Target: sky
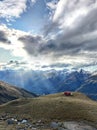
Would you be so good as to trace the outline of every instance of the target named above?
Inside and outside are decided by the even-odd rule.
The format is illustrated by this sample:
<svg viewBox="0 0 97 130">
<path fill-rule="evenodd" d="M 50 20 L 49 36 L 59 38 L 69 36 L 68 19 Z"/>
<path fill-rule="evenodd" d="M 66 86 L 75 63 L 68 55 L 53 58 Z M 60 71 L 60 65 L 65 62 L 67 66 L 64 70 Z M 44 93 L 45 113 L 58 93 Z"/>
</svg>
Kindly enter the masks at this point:
<svg viewBox="0 0 97 130">
<path fill-rule="evenodd" d="M 80 68 L 87 67 L 88 69 L 92 67 L 96 70 L 97 64 L 97 60 L 96 62 L 97 56 L 97 0 L 41 0 L 0 0 L 0 65 L 7 63 L 7 65 L 12 64 L 17 62 L 14 61 L 18 61 L 18 64 L 28 63 L 28 65 L 31 64 L 32 68 L 38 67 L 38 68 L 42 67 L 42 68 L 50 66 L 62 68 L 68 66 L 74 68 Z"/>
</svg>

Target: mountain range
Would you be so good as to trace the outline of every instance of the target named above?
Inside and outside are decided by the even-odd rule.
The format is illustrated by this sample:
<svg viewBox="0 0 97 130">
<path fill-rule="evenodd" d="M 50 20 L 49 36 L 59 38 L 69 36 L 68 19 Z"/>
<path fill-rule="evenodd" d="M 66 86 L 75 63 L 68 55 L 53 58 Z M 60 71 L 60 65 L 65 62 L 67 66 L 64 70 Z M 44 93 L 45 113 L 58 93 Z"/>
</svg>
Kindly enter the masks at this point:
<svg viewBox="0 0 97 130">
<path fill-rule="evenodd" d="M 44 95 L 61 92 L 66 91 L 78 91 L 84 93 L 93 99 L 97 100 L 97 74 L 95 73 L 91 73 L 82 69 L 78 71 L 70 71 L 63 69 L 65 70 L 61 70 L 55 71 L 57 70 L 41 71 L 42 70 L 38 71 L 28 70 L 29 71 L 21 70 L 4 70 L 0 71 L 0 80 L 1 80 L 10 84 L 17 86 L 26 90 L 30 92 L 32 92 L 38 95 Z"/>
<path fill-rule="evenodd" d="M 76 89 L 77 88 L 88 78 L 90 74 L 89 73 L 82 70 L 78 71 L 73 71 L 69 72 L 65 70 L 58 71 L 54 70 L 46 71 L 39 71 L 27 70 L 29 71 L 21 70 L 3 70 L 1 71 L 0 72 L 0 80 L 4 81 L 16 86 L 20 86 L 20 87 L 25 89 L 31 92 L 31 91 L 40 95 L 44 94 L 48 94 L 53 93 L 64 91 L 68 89 L 69 90 L 75 91 Z"/>
</svg>

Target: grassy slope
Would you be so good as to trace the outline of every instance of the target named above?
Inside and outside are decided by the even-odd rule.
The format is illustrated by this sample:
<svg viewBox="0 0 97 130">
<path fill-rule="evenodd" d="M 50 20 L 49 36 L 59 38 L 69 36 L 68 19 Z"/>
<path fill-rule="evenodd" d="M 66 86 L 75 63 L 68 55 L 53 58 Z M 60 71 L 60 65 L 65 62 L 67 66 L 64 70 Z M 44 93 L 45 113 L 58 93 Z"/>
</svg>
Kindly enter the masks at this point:
<svg viewBox="0 0 97 130">
<path fill-rule="evenodd" d="M 15 115 L 23 117 L 30 118 L 30 120 L 36 120 L 43 119 L 48 121 L 55 120 L 74 120 L 81 121 L 79 120 L 85 121 L 89 121 L 95 124 L 96 128 L 97 126 L 97 102 L 93 101 L 89 99 L 84 95 L 79 93 L 74 93 L 73 96 L 69 97 L 64 96 L 63 93 L 59 93 L 61 94 L 47 95 L 49 96 L 40 97 L 32 99 L 19 99 L 0 106 L 0 113 L 4 113 L 6 112 Z"/>
</svg>

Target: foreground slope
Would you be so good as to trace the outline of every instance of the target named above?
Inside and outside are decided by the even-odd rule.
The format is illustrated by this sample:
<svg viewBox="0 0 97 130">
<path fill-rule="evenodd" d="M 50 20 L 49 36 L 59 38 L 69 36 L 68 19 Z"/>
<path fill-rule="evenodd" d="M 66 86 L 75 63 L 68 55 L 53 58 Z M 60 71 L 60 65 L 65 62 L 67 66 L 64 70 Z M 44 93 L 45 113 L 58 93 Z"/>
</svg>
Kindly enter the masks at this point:
<svg viewBox="0 0 97 130">
<path fill-rule="evenodd" d="M 67 121 L 65 120 L 82 121 L 87 121 L 92 122 L 97 128 L 97 102 L 91 100 L 84 95 L 79 93 L 73 93 L 73 96 L 67 97 L 62 94 L 64 93 L 62 93 L 58 94 L 50 95 L 31 99 L 19 99 L 0 106 L 0 113 L 9 113 L 10 115 L 14 115 L 18 117 L 23 117 L 27 119 L 27 118 L 33 121 L 34 120 L 42 120 L 49 121 L 56 120 L 60 120 Z"/>
<path fill-rule="evenodd" d="M 37 95 L 28 92 L 23 89 L 18 88 L 14 86 L 12 86 L 4 82 L 0 81 L 0 104 L 13 100 L 18 98 L 27 97 L 34 97 Z"/>
</svg>

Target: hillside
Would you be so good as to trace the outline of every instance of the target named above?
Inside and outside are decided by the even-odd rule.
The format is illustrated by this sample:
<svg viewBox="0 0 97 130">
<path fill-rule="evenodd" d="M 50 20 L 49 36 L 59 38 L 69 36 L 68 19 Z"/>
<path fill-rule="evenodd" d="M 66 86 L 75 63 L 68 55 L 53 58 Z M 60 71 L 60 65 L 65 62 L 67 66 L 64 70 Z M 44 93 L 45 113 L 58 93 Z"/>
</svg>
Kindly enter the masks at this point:
<svg viewBox="0 0 97 130">
<path fill-rule="evenodd" d="M 65 121 L 71 120 L 76 121 L 87 121 L 91 123 L 93 123 L 94 126 L 97 127 L 97 102 L 90 100 L 89 98 L 82 94 L 78 93 L 73 93 L 73 96 L 67 97 L 62 94 L 64 93 L 59 93 L 61 94 L 57 94 L 40 97 L 31 99 L 19 99 L 0 106 L 0 113 L 7 113 L 12 116 L 14 116 L 18 118 L 24 118 L 28 119 L 33 122 L 33 121 L 38 120 L 43 120 L 47 122 L 56 120 Z"/>
<path fill-rule="evenodd" d="M 7 83 L 0 81 L 0 104 L 13 100 L 18 98 L 27 97 L 35 97 L 36 95 L 24 90 L 25 89 L 18 88 L 14 86 L 10 85 Z"/>
<path fill-rule="evenodd" d="M 84 82 L 85 83 L 81 85 L 80 88 L 77 89 L 78 92 L 80 92 L 84 93 L 90 97 L 91 98 L 95 100 L 97 100 L 97 74 L 93 74 L 93 75 L 88 78 L 90 79 L 88 79 Z"/>
</svg>

